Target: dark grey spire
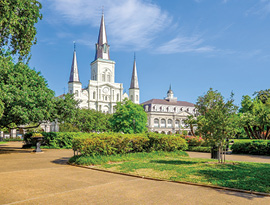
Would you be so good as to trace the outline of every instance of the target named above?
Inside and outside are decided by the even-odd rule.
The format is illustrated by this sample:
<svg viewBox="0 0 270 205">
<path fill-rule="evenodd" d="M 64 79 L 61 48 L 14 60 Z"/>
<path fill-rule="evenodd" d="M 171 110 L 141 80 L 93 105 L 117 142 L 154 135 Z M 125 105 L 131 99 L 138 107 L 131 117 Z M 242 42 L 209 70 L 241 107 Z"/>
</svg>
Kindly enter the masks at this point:
<svg viewBox="0 0 270 205">
<path fill-rule="evenodd" d="M 98 41 L 96 45 L 96 49 L 95 60 L 99 59 L 97 58 L 106 59 L 110 60 L 109 53 L 109 46 L 107 42 L 107 39 L 105 26 L 104 17 L 104 13 L 102 13 L 102 15 L 100 27 L 98 39 Z"/>
<path fill-rule="evenodd" d="M 133 71 L 131 80 L 130 89 L 139 89 L 138 78 L 137 74 L 136 61 L 136 57 L 134 53 L 134 58 Z"/>
<path fill-rule="evenodd" d="M 74 47 L 73 58 L 72 62 L 70 75 L 69 82 L 69 83 L 72 82 L 80 82 L 79 77 L 77 62 L 76 55 L 76 45 L 74 41 Z"/>
</svg>

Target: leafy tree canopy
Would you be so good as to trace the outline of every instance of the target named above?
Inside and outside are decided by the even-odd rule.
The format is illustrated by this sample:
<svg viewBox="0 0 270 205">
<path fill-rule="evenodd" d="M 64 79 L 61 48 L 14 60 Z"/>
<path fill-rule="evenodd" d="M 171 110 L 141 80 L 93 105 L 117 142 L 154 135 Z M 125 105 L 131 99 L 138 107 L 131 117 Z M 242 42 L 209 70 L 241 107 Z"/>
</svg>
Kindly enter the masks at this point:
<svg viewBox="0 0 270 205">
<path fill-rule="evenodd" d="M 101 112 L 90 109 L 80 109 L 78 108 L 74 117 L 67 120 L 63 123 L 60 126 L 60 131 L 71 131 L 92 132 L 97 131 L 101 132 L 110 131 L 110 127 L 109 118 L 112 116 L 109 114 L 101 113 Z M 71 125 L 72 126 L 74 127 L 72 129 Z"/>
<path fill-rule="evenodd" d="M 112 126 L 112 130 L 116 132 L 131 133 L 141 133 L 147 131 L 147 115 L 145 111 L 144 110 L 142 105 L 138 105 L 129 100 L 124 100 L 122 103 L 118 102 L 115 108 L 115 112 L 110 120 Z"/>
<path fill-rule="evenodd" d="M 200 115 L 197 118 L 198 131 L 202 134 L 204 139 L 213 146 L 219 147 L 219 153 L 223 147 L 225 143 L 226 138 L 230 137 L 235 135 L 236 130 L 233 121 L 236 114 L 237 108 L 233 103 L 234 102 L 233 98 L 233 94 L 231 94 L 231 98 L 227 101 L 225 101 L 223 96 L 218 91 L 214 91 L 211 87 L 204 96 L 200 96 L 197 100 L 196 107 Z"/>
<path fill-rule="evenodd" d="M 265 89 L 267 90 L 261 90 L 254 93 L 253 95 L 257 97 L 262 103 L 266 103 L 266 102 L 270 97 L 270 89 Z"/>
<path fill-rule="evenodd" d="M 267 95 L 261 94 L 264 93 L 260 91 L 256 93 L 261 93 L 256 96 L 252 99 L 251 97 L 247 95 L 242 97 L 241 106 L 242 106 L 239 111 L 240 120 L 240 124 L 245 130 L 249 138 L 262 139 L 269 139 L 270 137 L 270 97 L 269 99 Z"/>
<path fill-rule="evenodd" d="M 72 112 L 76 105 L 74 100 L 71 100 L 71 96 L 64 99 L 58 99 L 54 97 L 54 92 L 47 87 L 47 83 L 40 73 L 33 70 L 21 62 L 14 64 L 11 57 L 6 57 L 0 56 L 0 83 L 1 99 L 4 105 L 3 115 L 0 121 L 0 127 L 14 128 L 33 123 L 38 125 L 45 121 L 52 121 L 58 118 L 62 120 L 67 117 L 69 112 Z"/>
<path fill-rule="evenodd" d="M 19 60 L 21 60 L 30 54 L 31 45 L 36 44 L 36 40 L 35 36 L 37 32 L 35 26 L 39 19 L 42 19 L 42 15 L 40 14 L 40 10 L 42 7 L 41 3 L 35 0 L 1 0 L 0 3 L 0 48 L 8 48 L 11 52 L 11 54 L 19 54 Z M 4 51 L 0 49 L 1 54 Z"/>
</svg>

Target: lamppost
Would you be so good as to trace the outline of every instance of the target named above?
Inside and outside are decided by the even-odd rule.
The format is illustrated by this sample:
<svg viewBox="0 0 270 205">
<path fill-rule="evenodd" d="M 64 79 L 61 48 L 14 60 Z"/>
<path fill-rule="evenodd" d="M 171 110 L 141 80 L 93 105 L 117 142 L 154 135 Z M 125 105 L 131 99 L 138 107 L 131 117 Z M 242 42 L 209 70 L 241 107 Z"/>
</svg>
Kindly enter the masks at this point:
<svg viewBox="0 0 270 205">
<path fill-rule="evenodd" d="M 136 135 L 135 126 L 135 119 L 133 119 L 134 132 Z"/>
</svg>

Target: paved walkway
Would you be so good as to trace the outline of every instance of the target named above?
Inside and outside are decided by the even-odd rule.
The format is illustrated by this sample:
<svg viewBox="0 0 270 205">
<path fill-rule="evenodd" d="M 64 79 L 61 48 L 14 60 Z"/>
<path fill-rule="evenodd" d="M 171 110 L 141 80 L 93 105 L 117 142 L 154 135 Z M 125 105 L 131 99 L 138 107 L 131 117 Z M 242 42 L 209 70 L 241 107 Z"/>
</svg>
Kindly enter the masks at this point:
<svg viewBox="0 0 270 205">
<path fill-rule="evenodd" d="M 270 156 L 253 155 L 249 155 L 231 154 L 230 155 L 226 155 L 226 160 L 236 161 L 253 162 L 266 163 L 270 163 Z M 211 154 L 210 153 L 194 152 L 187 152 L 191 158 L 208 158 L 208 160 L 211 156 Z"/>
<path fill-rule="evenodd" d="M 71 150 L 44 150 L 44 153 L 32 153 L 31 150 L 25 150 L 19 149 L 22 143 L 8 143 L 0 145 L 0 204 L 197 204 L 270 204 L 270 197 L 266 197 L 236 192 L 219 190 L 208 188 L 167 182 L 155 181 L 107 173 L 66 165 L 66 162 L 73 154 Z"/>
</svg>

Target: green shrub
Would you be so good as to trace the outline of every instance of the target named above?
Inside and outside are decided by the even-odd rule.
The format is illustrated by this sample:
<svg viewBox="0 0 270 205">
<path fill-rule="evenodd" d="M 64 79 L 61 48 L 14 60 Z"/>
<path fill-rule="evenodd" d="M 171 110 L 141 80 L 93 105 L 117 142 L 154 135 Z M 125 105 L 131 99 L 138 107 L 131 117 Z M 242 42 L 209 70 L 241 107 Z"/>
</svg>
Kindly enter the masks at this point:
<svg viewBox="0 0 270 205">
<path fill-rule="evenodd" d="M 42 132 L 42 134 L 44 137 L 44 139 L 42 145 L 47 147 L 59 149 L 60 148 L 72 149 L 72 142 L 74 137 L 76 137 L 85 135 L 89 135 L 91 134 L 81 133 L 63 132 Z M 33 134 L 34 133 L 26 133 L 24 136 L 24 140 L 27 145 L 31 144 L 34 145 L 35 143 L 35 141 L 31 138 Z"/>
<path fill-rule="evenodd" d="M 137 152 L 164 151 L 168 151 L 185 150 L 187 147 L 185 140 L 179 137 L 169 135 L 165 135 L 153 133 L 141 134 L 131 134 L 109 133 L 103 133 L 101 134 L 92 134 L 91 136 L 75 137 L 73 141 L 73 150 L 79 152 L 84 155 L 92 156 L 103 155 L 110 155 L 130 153 Z"/>
<path fill-rule="evenodd" d="M 238 140 L 236 141 L 235 141 L 231 148 L 233 151 L 233 153 L 240 154 L 245 154 L 264 155 L 270 155 L 270 141 L 268 140 Z"/>
</svg>

